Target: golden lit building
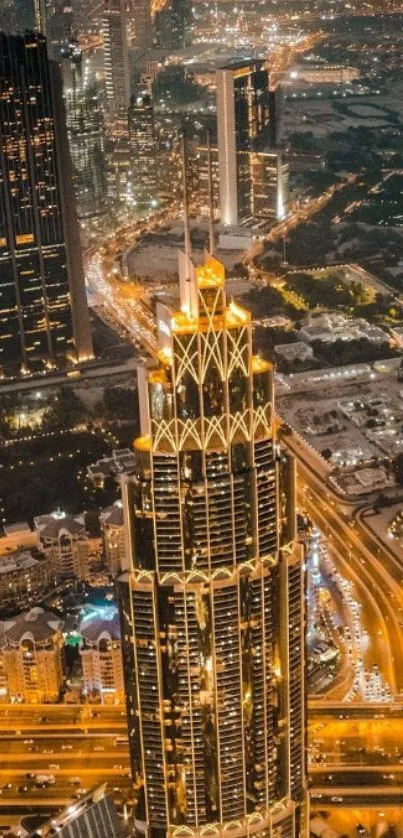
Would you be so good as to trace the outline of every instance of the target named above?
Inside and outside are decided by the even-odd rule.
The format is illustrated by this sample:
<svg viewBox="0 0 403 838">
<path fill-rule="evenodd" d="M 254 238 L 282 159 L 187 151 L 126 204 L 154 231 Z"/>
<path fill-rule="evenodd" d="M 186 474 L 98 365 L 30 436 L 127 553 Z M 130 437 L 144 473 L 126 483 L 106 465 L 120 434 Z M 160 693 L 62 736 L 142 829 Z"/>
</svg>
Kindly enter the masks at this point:
<svg viewBox="0 0 403 838">
<path fill-rule="evenodd" d="M 50 612 L 46 612 L 41 608 L 36 607 L 9 620 L 4 623 L 4 643 L 2 652 L 9 696 L 14 699 L 33 703 L 54 702 L 58 700 L 64 679 L 63 668 L 63 639 L 59 617 Z"/>
<path fill-rule="evenodd" d="M 125 535 L 123 523 L 123 512 L 122 503 L 119 499 L 111 506 L 100 512 L 100 520 L 105 560 L 109 573 L 114 577 L 120 572 L 125 562 Z"/>
<path fill-rule="evenodd" d="M 282 454 L 275 436 L 272 365 L 252 353 L 251 314 L 226 299 L 224 266 L 211 257 L 198 269 L 183 255 L 181 267 L 181 310 L 168 317 L 159 316 L 159 366 L 139 373 L 141 437 L 136 440 L 137 472 L 122 481 L 126 528 L 131 550 L 127 570 L 119 579 L 122 620 L 122 639 L 137 829 L 150 838 L 207 836 L 293 838 L 305 833 L 304 578 L 300 545 L 295 542 L 295 464 Z"/>
<path fill-rule="evenodd" d="M 89 576 L 90 553 L 91 543 L 86 531 L 84 515 L 72 516 L 58 509 L 47 515 L 38 516 L 33 519 L 39 545 L 46 557 L 50 559 L 52 567 L 58 581 L 69 578 L 73 578 L 83 581 Z"/>
<path fill-rule="evenodd" d="M 98 609 L 84 616 L 80 626 L 80 633 L 82 637 L 80 648 L 80 655 L 82 663 L 85 693 L 90 696 L 99 696 L 103 703 L 122 702 L 124 698 L 124 689 L 120 626 L 119 613 L 115 607 L 111 606 Z"/>
</svg>

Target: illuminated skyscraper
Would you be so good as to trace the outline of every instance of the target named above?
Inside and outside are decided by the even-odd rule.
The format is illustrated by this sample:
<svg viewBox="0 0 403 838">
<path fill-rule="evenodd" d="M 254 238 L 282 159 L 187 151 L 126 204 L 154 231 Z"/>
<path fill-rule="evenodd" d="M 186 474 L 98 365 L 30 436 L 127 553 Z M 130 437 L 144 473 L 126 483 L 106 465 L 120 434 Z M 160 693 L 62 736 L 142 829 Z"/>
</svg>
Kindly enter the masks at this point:
<svg viewBox="0 0 403 838">
<path fill-rule="evenodd" d="M 156 202 L 157 181 L 156 146 L 156 141 L 153 104 L 150 95 L 142 91 L 141 94 L 132 98 L 129 110 L 129 120 L 130 160 L 131 164 L 133 197 L 139 205 L 153 206 Z"/>
<path fill-rule="evenodd" d="M 151 12 L 151 0 L 128 0 L 128 12 L 132 25 L 132 29 L 134 36 L 132 44 L 138 58 L 153 47 L 153 30 Z"/>
<path fill-rule="evenodd" d="M 269 90 L 269 74 L 265 62 L 261 61 L 244 62 L 229 65 L 217 72 L 217 118 L 221 221 L 226 225 L 235 225 L 249 218 L 281 219 L 287 215 L 288 193 L 288 169 L 281 151 L 281 98 L 279 89 Z"/>
<path fill-rule="evenodd" d="M 48 61 L 45 40 L 41 35 L 9 36 L 0 33 L 0 357 L 1 369 L 28 370 L 33 364 L 53 367 L 60 359 L 84 360 L 92 356 L 92 345 L 68 148 L 60 74 L 57 66 Z"/>
<path fill-rule="evenodd" d="M 217 70 L 217 122 L 220 186 L 221 221 L 226 225 L 235 225 L 252 214 L 252 180 L 250 162 L 250 152 L 257 149 L 258 142 L 262 146 L 269 136 L 269 76 L 266 64 L 262 61 L 242 62 Z"/>
<path fill-rule="evenodd" d="M 106 783 L 93 789 L 78 801 L 72 803 L 60 813 L 54 816 L 30 834 L 29 838 L 52 838 L 56 835 L 60 838 L 107 838 L 123 838 L 124 830 L 113 802 L 112 795 L 107 793 Z"/>
<path fill-rule="evenodd" d="M 110 114 L 116 118 L 127 118 L 127 111 L 130 100 L 130 79 L 127 23 L 126 0 L 105 0 L 101 26 L 104 43 L 104 61 L 106 96 Z"/>
<path fill-rule="evenodd" d="M 91 218 L 105 213 L 107 205 L 107 188 L 104 126 L 97 86 L 86 74 L 83 62 L 82 53 L 77 44 L 71 44 L 64 52 L 66 68 L 64 90 L 66 107 L 67 127 L 77 205 L 78 218 Z"/>
<path fill-rule="evenodd" d="M 123 649 L 137 829 L 150 838 L 190 838 L 205 835 L 270 838 L 296 838 L 304 834 L 305 804 L 304 723 L 304 579 L 300 546 L 295 541 L 295 465 L 282 454 L 276 440 L 272 366 L 252 352 L 251 314 L 226 298 L 224 267 L 213 258 L 194 270 L 188 257 L 182 256 L 180 312 L 168 313 L 163 307 L 157 312 L 160 342 L 159 364 L 140 375 L 141 437 L 136 440 L 137 470 L 122 486 L 130 559 L 127 571 L 120 579 Z"/>
</svg>

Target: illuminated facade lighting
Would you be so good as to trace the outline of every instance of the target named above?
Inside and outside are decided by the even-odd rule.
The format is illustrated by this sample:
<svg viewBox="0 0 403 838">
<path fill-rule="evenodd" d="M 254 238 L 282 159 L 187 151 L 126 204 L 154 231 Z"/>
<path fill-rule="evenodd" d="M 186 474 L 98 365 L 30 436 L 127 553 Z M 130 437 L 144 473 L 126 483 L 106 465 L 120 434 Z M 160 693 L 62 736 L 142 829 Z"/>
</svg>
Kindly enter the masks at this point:
<svg viewBox="0 0 403 838">
<path fill-rule="evenodd" d="M 143 205 L 152 206 L 152 201 L 156 199 L 157 185 L 156 140 L 153 103 L 150 96 L 145 92 L 140 95 L 132 97 L 128 115 L 129 123 L 130 160 L 132 173 L 131 182 L 134 198 L 139 206 Z"/>
<path fill-rule="evenodd" d="M 60 75 L 57 66 L 48 61 L 45 38 L 28 32 L 23 37 L 0 35 L 0 361 L 2 367 L 29 371 L 33 363 L 42 362 L 49 370 L 56 365 L 59 359 L 92 357 L 92 342 L 85 293 L 83 269 L 70 167 Z"/>
<path fill-rule="evenodd" d="M 127 542 L 127 570 L 119 579 L 123 649 L 136 827 L 149 838 L 193 838 L 204 835 L 271 838 L 292 838 L 305 834 L 304 577 L 300 545 L 295 542 L 295 473 L 293 461 L 281 454 L 275 434 L 272 366 L 252 352 L 251 314 L 235 303 L 227 304 L 224 266 L 210 257 L 202 268 L 191 268 L 181 276 L 180 312 L 157 311 L 160 344 L 159 365 L 139 372 L 141 437 L 136 440 L 137 468 L 122 484 Z"/>
</svg>

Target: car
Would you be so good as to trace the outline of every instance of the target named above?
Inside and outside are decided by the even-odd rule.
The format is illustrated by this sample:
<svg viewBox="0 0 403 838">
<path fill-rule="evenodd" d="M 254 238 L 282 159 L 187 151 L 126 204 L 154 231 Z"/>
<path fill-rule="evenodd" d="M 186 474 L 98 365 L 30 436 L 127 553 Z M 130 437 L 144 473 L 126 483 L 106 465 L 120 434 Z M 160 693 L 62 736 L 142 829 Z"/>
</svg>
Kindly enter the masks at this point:
<svg viewBox="0 0 403 838">
<path fill-rule="evenodd" d="M 64 744 L 61 746 L 61 750 L 72 750 L 73 748 L 74 747 L 70 744 Z"/>
<path fill-rule="evenodd" d="M 55 763 L 51 763 L 53 764 L 49 764 L 49 769 L 52 770 L 60 770 L 60 765 Z"/>
<path fill-rule="evenodd" d="M 17 788 L 19 794 L 24 794 L 28 792 L 29 790 L 28 786 L 26 785 L 22 786 L 19 786 L 18 789 Z"/>
<path fill-rule="evenodd" d="M 32 739 L 25 739 L 24 742 L 24 744 L 29 745 L 33 744 L 34 740 Z"/>
<path fill-rule="evenodd" d="M 69 779 L 69 783 L 72 785 L 81 785 L 81 778 L 77 776 L 76 776 Z"/>
<path fill-rule="evenodd" d="M 102 746 L 95 746 L 94 751 L 97 752 L 102 752 L 106 749 Z"/>
<path fill-rule="evenodd" d="M 2 790 L 10 790 L 12 787 L 12 783 L 7 783 L 2 786 Z"/>
<path fill-rule="evenodd" d="M 28 779 L 34 779 L 36 775 L 35 774 L 31 772 L 27 772 L 25 775 L 25 778 Z"/>
<path fill-rule="evenodd" d="M 331 802 L 343 802 L 343 798 L 335 795 L 331 797 Z"/>
</svg>

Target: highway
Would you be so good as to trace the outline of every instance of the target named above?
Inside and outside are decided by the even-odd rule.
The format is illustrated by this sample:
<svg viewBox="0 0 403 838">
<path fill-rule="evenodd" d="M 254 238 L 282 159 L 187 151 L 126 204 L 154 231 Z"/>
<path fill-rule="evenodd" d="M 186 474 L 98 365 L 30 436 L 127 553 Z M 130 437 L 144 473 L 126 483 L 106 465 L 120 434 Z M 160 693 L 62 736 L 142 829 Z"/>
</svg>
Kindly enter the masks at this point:
<svg viewBox="0 0 403 838">
<path fill-rule="evenodd" d="M 4 820 L 6 815 L 16 819 L 19 812 L 28 810 L 32 807 L 44 809 L 61 807 L 102 781 L 107 781 L 118 800 L 123 801 L 131 797 L 131 784 L 129 769 L 126 718 L 125 710 L 120 705 L 111 707 L 72 705 L 16 705 L 2 704 L 0 708 L 0 747 L 2 755 L 0 766 L 0 819 Z M 37 787 L 35 779 L 38 775 L 52 775 L 56 782 L 44 787 Z"/>
<path fill-rule="evenodd" d="M 298 459 L 298 485 L 297 500 L 300 508 L 305 509 L 312 521 L 326 537 L 329 551 L 342 575 L 353 583 L 361 605 L 361 618 L 364 628 L 368 633 L 368 643 L 365 653 L 365 662 L 368 667 L 376 665 L 394 693 L 399 696 L 403 691 L 403 636 L 401 625 L 403 614 L 403 588 L 397 577 L 397 567 L 386 551 L 381 557 L 379 548 L 375 548 L 365 531 L 361 531 L 338 499 L 324 488 L 323 482 L 308 465 L 310 455 L 308 448 L 304 449 L 302 458 L 302 446 L 290 435 L 283 435 L 283 442 Z"/>
</svg>

